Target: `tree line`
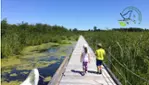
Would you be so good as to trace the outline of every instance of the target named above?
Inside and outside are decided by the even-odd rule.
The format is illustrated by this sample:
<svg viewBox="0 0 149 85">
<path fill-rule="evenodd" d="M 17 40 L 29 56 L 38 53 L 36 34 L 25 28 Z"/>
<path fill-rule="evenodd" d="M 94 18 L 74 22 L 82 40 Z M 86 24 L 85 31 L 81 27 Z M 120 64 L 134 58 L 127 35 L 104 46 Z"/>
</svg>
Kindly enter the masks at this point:
<svg viewBox="0 0 149 85">
<path fill-rule="evenodd" d="M 71 29 L 67 29 L 67 28 L 63 26 L 53 25 L 53 26 L 46 24 L 39 23 L 33 24 L 29 24 L 25 22 L 24 22 L 17 24 L 9 24 L 6 19 L 5 19 L 1 21 L 1 30 L 2 42 L 1 46 L 2 50 L 2 58 L 7 57 L 11 55 L 16 55 L 20 54 L 20 52 L 23 48 L 27 46 L 38 45 L 44 43 L 53 42 L 57 43 L 61 43 L 62 40 L 76 40 L 80 34 L 84 34 L 84 31 L 78 30 L 77 28 Z M 136 32 L 145 31 L 149 31 L 149 29 L 135 28 L 114 28 L 111 30 L 106 30 L 100 29 L 95 26 L 91 29 L 87 30 L 87 32 L 91 31 L 95 32 L 102 31 L 119 31 Z"/>
<path fill-rule="evenodd" d="M 24 22 L 17 24 L 9 24 L 6 19 L 5 19 L 1 21 L 1 32 L 2 42 L 1 46 L 2 52 L 2 58 L 7 57 L 11 55 L 16 55 L 20 54 L 20 52 L 23 48 L 27 46 L 38 45 L 44 43 L 52 42 L 57 43 L 61 43 L 62 40 L 72 40 L 77 38 L 75 37 L 74 39 L 73 34 L 72 32 L 71 32 L 66 28 L 62 26 L 58 26 L 56 25 L 52 26 L 47 24 L 43 24 L 39 23 L 35 24 L 29 24 Z"/>
</svg>

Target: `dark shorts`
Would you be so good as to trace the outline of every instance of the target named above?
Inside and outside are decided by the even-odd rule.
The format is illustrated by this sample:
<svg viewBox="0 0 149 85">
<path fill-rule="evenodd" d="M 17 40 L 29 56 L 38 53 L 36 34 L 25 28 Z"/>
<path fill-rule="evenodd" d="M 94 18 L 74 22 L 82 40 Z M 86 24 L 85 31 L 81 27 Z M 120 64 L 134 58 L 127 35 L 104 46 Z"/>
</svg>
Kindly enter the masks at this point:
<svg viewBox="0 0 149 85">
<path fill-rule="evenodd" d="M 98 66 L 102 65 L 102 60 L 100 60 L 96 59 L 96 65 Z"/>
<path fill-rule="evenodd" d="M 89 62 L 83 62 L 83 66 L 87 67 L 87 63 Z"/>
</svg>

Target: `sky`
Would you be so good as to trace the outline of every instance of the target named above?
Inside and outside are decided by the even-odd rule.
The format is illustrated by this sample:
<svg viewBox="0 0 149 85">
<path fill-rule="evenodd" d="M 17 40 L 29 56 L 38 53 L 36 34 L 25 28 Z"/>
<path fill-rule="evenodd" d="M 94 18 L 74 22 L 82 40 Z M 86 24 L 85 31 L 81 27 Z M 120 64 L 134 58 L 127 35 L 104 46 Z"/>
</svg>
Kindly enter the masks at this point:
<svg viewBox="0 0 149 85">
<path fill-rule="evenodd" d="M 1 10 L 2 14 L 2 19 L 6 18 L 8 22 L 8 23 L 13 24 L 21 23 L 22 21 L 27 22 L 30 24 L 40 23 L 52 25 L 58 25 L 63 26 L 69 29 L 70 27 L 71 29 L 76 28 L 82 30 L 93 29 L 94 26 L 96 26 L 101 29 L 113 28 L 117 28 L 121 27 L 118 21 L 119 20 L 123 19 L 122 18 L 120 15 L 120 14 L 125 8 L 129 6 L 133 6 L 137 8 L 141 11 L 142 15 L 142 20 L 141 24 L 134 24 L 132 23 L 126 26 L 127 27 L 134 27 L 149 28 L 149 0 L 2 0 Z"/>
</svg>

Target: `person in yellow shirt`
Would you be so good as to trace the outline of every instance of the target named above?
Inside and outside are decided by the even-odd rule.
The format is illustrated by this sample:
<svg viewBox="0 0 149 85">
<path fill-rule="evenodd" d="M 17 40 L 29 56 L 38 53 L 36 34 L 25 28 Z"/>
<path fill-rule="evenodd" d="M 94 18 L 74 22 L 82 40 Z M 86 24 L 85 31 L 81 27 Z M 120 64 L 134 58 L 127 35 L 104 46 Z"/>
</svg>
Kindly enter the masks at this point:
<svg viewBox="0 0 149 85">
<path fill-rule="evenodd" d="M 105 55 L 106 54 L 104 49 L 102 48 L 102 44 L 100 42 L 97 46 L 98 48 L 95 52 L 96 58 L 97 72 L 97 74 L 102 74 L 101 66 L 104 59 Z"/>
</svg>

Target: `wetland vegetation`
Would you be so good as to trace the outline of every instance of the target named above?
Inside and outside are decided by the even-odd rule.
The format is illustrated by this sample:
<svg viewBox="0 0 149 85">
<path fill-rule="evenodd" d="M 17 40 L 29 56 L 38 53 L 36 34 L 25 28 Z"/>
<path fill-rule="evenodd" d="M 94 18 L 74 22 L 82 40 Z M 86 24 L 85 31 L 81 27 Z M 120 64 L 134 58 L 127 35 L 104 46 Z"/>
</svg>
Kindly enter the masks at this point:
<svg viewBox="0 0 149 85">
<path fill-rule="evenodd" d="M 112 65 L 110 67 L 110 68 L 123 85 L 127 85 L 131 83 L 133 85 L 149 85 L 149 83 L 144 80 L 145 79 L 149 81 L 149 32 L 147 29 L 135 28 L 131 28 L 107 30 L 93 29 L 95 30 L 81 31 L 76 29 L 70 30 L 66 29 L 65 27 L 61 26 L 54 25 L 54 26 L 39 23 L 35 24 L 30 24 L 22 22 L 21 24 L 9 24 L 8 25 L 7 20 L 2 20 L 1 23 L 2 27 L 1 31 L 2 39 L 1 50 L 2 48 L 2 60 L 1 64 L 2 72 L 2 85 L 19 85 L 19 83 L 23 81 L 27 76 L 31 69 L 35 68 L 39 68 L 38 69 L 40 73 L 44 78 L 45 82 L 49 81 L 65 57 L 66 56 L 71 53 L 72 50 L 79 35 L 83 35 L 89 44 L 92 48 L 94 51 L 96 48 L 96 44 L 100 42 L 103 43 L 104 49 L 105 49 L 107 53 L 107 57 L 106 57 L 104 62 L 108 65 Z M 109 56 L 110 58 L 110 64 L 109 63 Z"/>
<path fill-rule="evenodd" d="M 69 56 L 78 37 L 79 36 L 72 35 L 65 27 L 61 26 L 52 26 L 45 24 L 41 24 L 39 23 L 35 25 L 33 25 L 26 23 L 22 22 L 21 24 L 8 24 L 6 19 L 1 21 L 2 29 L 2 43 L 1 47 L 2 51 L 1 67 L 2 71 L 2 85 L 19 85 L 27 76 L 32 69 L 37 68 L 42 76 L 44 77 L 44 81 L 45 83 L 49 82 L 51 78 L 60 64 L 66 56 Z"/>
</svg>

